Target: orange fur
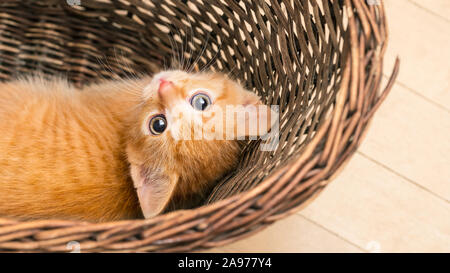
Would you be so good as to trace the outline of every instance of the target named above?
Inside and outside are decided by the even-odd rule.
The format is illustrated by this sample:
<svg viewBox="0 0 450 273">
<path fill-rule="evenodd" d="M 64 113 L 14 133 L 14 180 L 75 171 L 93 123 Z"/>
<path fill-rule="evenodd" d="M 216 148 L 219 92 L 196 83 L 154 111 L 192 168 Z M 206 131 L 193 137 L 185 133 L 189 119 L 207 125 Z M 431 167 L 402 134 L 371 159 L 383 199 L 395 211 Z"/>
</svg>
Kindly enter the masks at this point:
<svg viewBox="0 0 450 273">
<path fill-rule="evenodd" d="M 114 81 L 90 86 L 78 91 L 61 80 L 46 81 L 39 77 L 0 84 L 0 186 L 0 217 L 77 219 L 93 221 L 107 221 L 143 217 L 135 189 L 149 182 L 143 176 L 153 175 L 150 187 L 158 186 L 159 179 L 166 181 L 157 188 L 152 188 L 155 200 L 161 207 L 146 214 L 151 216 L 170 209 L 192 207 L 210 190 L 214 182 L 234 167 L 239 153 L 238 142 L 230 140 L 175 140 L 169 132 L 176 130 L 193 130 L 182 122 L 178 128 L 170 123 L 177 121 L 177 117 L 172 117 L 167 131 L 157 136 L 146 135 L 144 131 L 149 113 L 167 113 L 180 106 L 190 90 L 199 87 L 206 88 L 215 93 L 215 104 L 220 107 L 231 104 L 242 104 L 259 101 L 257 97 L 222 75 L 213 73 L 189 74 L 179 71 L 171 71 L 158 74 L 153 80 L 149 77 L 138 80 Z M 157 95 L 157 77 L 169 78 L 174 84 L 169 93 L 174 97 L 167 100 Z M 130 175 L 130 166 L 138 171 L 134 176 Z M 162 172 L 156 177 L 152 172 Z"/>
</svg>

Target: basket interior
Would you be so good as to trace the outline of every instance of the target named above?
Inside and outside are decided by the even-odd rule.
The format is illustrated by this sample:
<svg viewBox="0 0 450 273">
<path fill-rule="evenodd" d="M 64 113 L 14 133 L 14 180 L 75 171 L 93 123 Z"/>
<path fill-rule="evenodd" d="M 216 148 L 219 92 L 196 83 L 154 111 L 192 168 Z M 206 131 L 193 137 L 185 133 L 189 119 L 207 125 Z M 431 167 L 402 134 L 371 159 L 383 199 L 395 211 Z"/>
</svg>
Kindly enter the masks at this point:
<svg viewBox="0 0 450 273">
<path fill-rule="evenodd" d="M 238 168 L 220 181 L 204 203 L 211 203 L 255 187 L 269 175 L 298 156 L 313 137 L 317 129 L 333 107 L 341 78 L 341 69 L 344 58 L 344 44 L 345 28 L 341 1 L 298 1 L 282 0 L 240 1 L 230 0 L 204 1 L 198 0 L 162 1 L 103 0 L 33 1 L 14 0 L 0 3 L 0 80 L 8 80 L 22 74 L 40 72 L 50 76 L 59 75 L 66 77 L 78 86 L 113 78 L 131 77 L 176 66 L 188 69 L 195 63 L 201 69 L 211 69 L 226 72 L 262 97 L 265 104 L 280 106 L 280 127 L 279 144 L 274 151 L 260 151 L 261 141 L 250 141 L 246 143 Z"/>
</svg>

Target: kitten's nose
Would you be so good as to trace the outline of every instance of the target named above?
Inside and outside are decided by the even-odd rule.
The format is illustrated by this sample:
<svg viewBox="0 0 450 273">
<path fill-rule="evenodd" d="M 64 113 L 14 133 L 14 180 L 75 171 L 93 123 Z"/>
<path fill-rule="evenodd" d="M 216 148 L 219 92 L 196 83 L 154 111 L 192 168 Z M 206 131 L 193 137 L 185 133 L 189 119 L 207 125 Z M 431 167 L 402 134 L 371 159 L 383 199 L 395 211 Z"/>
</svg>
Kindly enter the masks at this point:
<svg viewBox="0 0 450 273">
<path fill-rule="evenodd" d="M 159 85 L 158 92 L 160 96 L 163 96 L 164 94 L 165 93 L 171 89 L 173 85 L 173 83 L 172 81 L 168 81 L 162 78 L 160 79 L 159 80 L 160 84 Z"/>
<path fill-rule="evenodd" d="M 159 82 L 158 95 L 161 101 L 165 104 L 169 104 L 173 101 L 174 101 L 176 94 L 176 92 L 174 92 L 174 87 L 175 87 L 173 82 L 164 79 L 160 79 Z"/>
</svg>

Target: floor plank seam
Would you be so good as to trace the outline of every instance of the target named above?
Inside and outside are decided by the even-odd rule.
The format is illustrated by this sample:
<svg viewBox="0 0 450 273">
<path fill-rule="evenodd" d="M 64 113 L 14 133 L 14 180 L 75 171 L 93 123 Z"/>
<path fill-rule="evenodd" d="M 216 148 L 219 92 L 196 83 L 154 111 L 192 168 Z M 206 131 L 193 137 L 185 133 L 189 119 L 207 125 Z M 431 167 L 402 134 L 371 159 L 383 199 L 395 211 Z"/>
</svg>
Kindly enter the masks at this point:
<svg viewBox="0 0 450 273">
<path fill-rule="evenodd" d="M 418 8 L 425 11 L 426 12 L 445 21 L 445 22 L 450 23 L 450 19 L 447 18 L 421 5 L 414 1 L 408 0 L 408 2 L 409 2 Z"/>
<path fill-rule="evenodd" d="M 301 214 L 302 212 L 301 211 L 293 215 L 299 216 L 303 218 L 307 221 L 313 224 L 327 232 L 331 233 L 332 234 L 338 238 L 349 244 L 366 253 L 368 253 L 368 251 L 362 247 L 356 244 L 344 237 L 337 233 L 332 230 L 329 229 L 317 222 L 302 214 Z"/>
<path fill-rule="evenodd" d="M 450 200 L 446 199 L 444 196 L 440 196 L 440 195 L 423 186 L 411 179 L 396 171 L 388 166 L 384 164 L 364 153 L 358 150 L 356 153 L 362 156 L 367 159 L 383 168 L 410 183 L 439 199 L 447 203 L 450 203 Z"/>
<path fill-rule="evenodd" d="M 438 107 L 440 109 L 445 111 L 450 114 L 450 108 L 447 108 L 446 106 L 439 103 L 425 96 L 419 91 L 416 90 L 408 86 L 404 83 L 400 81 L 397 79 L 395 83 L 393 88 L 397 85 L 405 89 L 411 93 L 422 99 L 423 99 L 434 106 Z M 389 79 L 389 76 L 383 73 L 383 77 L 387 79 Z"/>
</svg>

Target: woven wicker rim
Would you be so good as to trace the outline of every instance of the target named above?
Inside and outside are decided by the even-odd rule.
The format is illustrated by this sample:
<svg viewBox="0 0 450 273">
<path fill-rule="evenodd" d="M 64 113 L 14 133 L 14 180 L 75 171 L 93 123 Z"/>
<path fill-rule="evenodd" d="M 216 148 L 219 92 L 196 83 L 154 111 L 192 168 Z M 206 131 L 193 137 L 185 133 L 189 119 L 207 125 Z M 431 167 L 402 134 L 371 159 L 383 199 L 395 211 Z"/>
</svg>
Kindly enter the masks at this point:
<svg viewBox="0 0 450 273">
<path fill-rule="evenodd" d="M 398 73 L 399 61 L 397 60 L 392 74 L 382 93 L 377 91 L 381 89 L 382 68 L 387 39 L 386 20 L 382 3 L 378 5 L 368 5 L 362 0 L 345 0 L 343 5 L 347 20 L 347 46 L 344 50 L 339 89 L 331 111 L 318 125 L 314 135 L 304 147 L 301 154 L 281 166 L 264 178 L 261 183 L 250 189 L 196 209 L 176 211 L 150 219 L 113 222 L 96 224 L 84 222 L 51 220 L 33 221 L 24 221 L 0 218 L 0 251 L 70 251 L 69 242 L 79 242 L 82 251 L 128 252 L 132 251 L 143 252 L 149 251 L 178 252 L 205 249 L 224 245 L 251 235 L 263 229 L 273 222 L 296 212 L 312 201 L 336 175 L 342 168 L 361 143 L 371 119 L 391 88 Z M 296 0 L 304 6 L 311 4 L 306 0 Z M 93 2 L 88 3 L 102 7 L 101 3 Z M 332 8 L 339 8 L 339 4 L 332 4 Z M 137 1 L 127 1 L 138 6 Z M 9 78 L 2 74 L 3 79 Z M 325 15 L 330 15 L 328 9 Z"/>
</svg>

